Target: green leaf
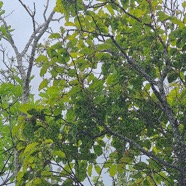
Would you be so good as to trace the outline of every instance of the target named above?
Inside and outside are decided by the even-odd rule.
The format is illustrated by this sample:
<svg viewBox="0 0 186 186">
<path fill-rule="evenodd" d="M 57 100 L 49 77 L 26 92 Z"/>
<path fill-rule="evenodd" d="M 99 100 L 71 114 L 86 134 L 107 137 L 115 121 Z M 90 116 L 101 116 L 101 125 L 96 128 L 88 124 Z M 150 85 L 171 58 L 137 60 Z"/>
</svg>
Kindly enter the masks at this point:
<svg viewBox="0 0 186 186">
<path fill-rule="evenodd" d="M 93 167 L 91 163 L 88 167 L 88 168 L 87 172 L 90 177 L 92 174 L 92 169 Z"/>
<path fill-rule="evenodd" d="M 24 154 L 32 152 L 30 151 L 32 150 L 39 144 L 36 142 L 34 142 L 28 145 L 27 146 L 25 150 L 24 149 Z"/>
<path fill-rule="evenodd" d="M 66 21 L 65 26 L 74 26 L 76 25 L 72 22 L 67 22 Z"/>
<path fill-rule="evenodd" d="M 185 24 L 179 19 L 175 17 L 172 17 L 171 19 L 172 23 L 177 24 L 180 28 L 184 28 L 185 26 Z"/>
<path fill-rule="evenodd" d="M 48 81 L 49 80 L 45 79 L 40 83 L 38 90 L 40 90 L 47 87 L 48 83 Z"/>
<path fill-rule="evenodd" d="M 58 33 L 52 33 L 49 37 L 49 38 L 54 39 L 62 38 L 60 37 L 62 36 Z"/>
<path fill-rule="evenodd" d="M 20 141 L 17 145 L 17 147 L 16 147 L 18 151 L 20 151 L 24 149 L 25 149 L 25 145 L 22 141 L 22 144 Z"/>
<path fill-rule="evenodd" d="M 186 8 L 186 1 L 182 2 L 182 7 L 185 8 Z"/>
<path fill-rule="evenodd" d="M 29 114 L 32 115 L 37 115 L 38 111 L 34 108 L 32 108 L 26 112 Z"/>
<path fill-rule="evenodd" d="M 147 168 L 147 164 L 144 162 L 138 162 L 138 163 L 134 165 L 134 168 L 137 170 L 143 170 Z"/>
<path fill-rule="evenodd" d="M 37 186 L 41 185 L 42 181 L 41 178 L 37 177 L 33 179 L 32 185 L 36 186 L 39 185 Z"/>
<path fill-rule="evenodd" d="M 111 5 L 109 4 L 105 6 L 112 16 L 114 15 L 114 11 Z"/>
<path fill-rule="evenodd" d="M 76 70 L 74 69 L 70 69 L 68 70 L 68 74 L 71 78 L 72 77 L 76 76 Z"/>
<path fill-rule="evenodd" d="M 109 169 L 110 176 L 113 177 L 116 175 L 117 171 L 117 165 L 111 165 L 111 167 Z"/>
<path fill-rule="evenodd" d="M 19 183 L 22 179 L 24 175 L 24 172 L 20 171 L 19 171 L 17 175 L 17 182 Z"/>
<path fill-rule="evenodd" d="M 41 55 L 34 61 L 37 62 L 48 62 L 48 58 L 46 56 L 42 55 Z"/>
<path fill-rule="evenodd" d="M 2 8 L 3 4 L 2 0 L 1 2 L 0 0 L 0 10 Z"/>
<path fill-rule="evenodd" d="M 73 180 L 69 179 L 67 179 L 63 182 L 63 186 L 68 186 L 73 185 Z"/>
<path fill-rule="evenodd" d="M 102 155 L 103 152 L 101 146 L 99 145 L 95 145 L 94 147 L 94 151 L 98 157 L 99 156 Z"/>
<path fill-rule="evenodd" d="M 169 16 L 163 11 L 158 11 L 157 14 L 159 21 L 163 22 L 164 21 L 170 18 L 170 16 Z"/>
<path fill-rule="evenodd" d="M 44 64 L 41 69 L 40 72 L 40 76 L 43 77 L 46 73 L 48 69 L 48 65 Z"/>
<path fill-rule="evenodd" d="M 65 153 L 61 151 L 55 151 L 57 150 L 53 151 L 53 155 L 56 156 L 60 157 L 61 158 L 65 158 L 66 157 Z"/>
<path fill-rule="evenodd" d="M 171 83 L 175 81 L 179 76 L 180 75 L 176 72 L 171 72 L 170 74 L 169 72 L 167 79 L 168 77 L 168 82 Z"/>
<path fill-rule="evenodd" d="M 101 170 L 101 169 L 99 165 L 95 165 L 94 167 L 98 175 L 99 174 L 100 176 Z"/>
</svg>

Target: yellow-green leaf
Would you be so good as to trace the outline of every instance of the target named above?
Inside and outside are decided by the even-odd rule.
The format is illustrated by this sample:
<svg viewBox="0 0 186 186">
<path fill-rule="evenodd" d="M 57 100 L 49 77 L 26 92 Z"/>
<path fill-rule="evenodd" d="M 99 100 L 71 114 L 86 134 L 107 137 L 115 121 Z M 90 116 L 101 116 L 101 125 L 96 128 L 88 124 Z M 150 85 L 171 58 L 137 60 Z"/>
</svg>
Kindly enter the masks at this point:
<svg viewBox="0 0 186 186">
<path fill-rule="evenodd" d="M 24 176 L 24 172 L 19 171 L 17 175 L 17 182 L 19 183 L 23 177 Z"/>
<path fill-rule="evenodd" d="M 40 185 L 42 183 L 40 178 L 36 177 L 35 179 L 34 177 L 33 184 L 35 186 L 36 185 Z"/>
<path fill-rule="evenodd" d="M 88 167 L 87 174 L 88 172 L 88 176 L 91 176 L 92 174 L 92 165 L 91 163 Z"/>
<path fill-rule="evenodd" d="M 112 165 L 109 170 L 110 176 L 113 177 L 116 175 L 117 170 L 117 166 L 116 165 Z"/>
<path fill-rule="evenodd" d="M 101 169 L 99 165 L 95 165 L 95 169 L 98 174 L 102 173 L 101 172 Z"/>
<path fill-rule="evenodd" d="M 185 8 L 186 8 L 186 2 L 185 0 L 182 4 L 182 7 Z"/>
<path fill-rule="evenodd" d="M 111 5 L 109 4 L 107 5 L 106 6 L 107 9 L 111 15 L 114 15 L 114 11 Z"/>
<path fill-rule="evenodd" d="M 48 85 L 48 81 L 49 80 L 45 79 L 40 83 L 39 87 L 39 91 L 40 90 L 44 88 Z"/>
<path fill-rule="evenodd" d="M 76 25 L 72 22 L 67 22 L 66 21 L 65 26 L 74 26 Z"/>
<path fill-rule="evenodd" d="M 65 158 L 66 157 L 64 152 L 60 151 L 53 151 L 53 155 L 55 155 L 61 158 Z"/>
<path fill-rule="evenodd" d="M 26 148 L 24 152 L 25 153 L 27 153 L 31 151 L 32 150 L 34 150 L 32 149 L 38 145 L 38 143 L 36 142 L 32 142 L 34 143 L 29 144 Z"/>
</svg>

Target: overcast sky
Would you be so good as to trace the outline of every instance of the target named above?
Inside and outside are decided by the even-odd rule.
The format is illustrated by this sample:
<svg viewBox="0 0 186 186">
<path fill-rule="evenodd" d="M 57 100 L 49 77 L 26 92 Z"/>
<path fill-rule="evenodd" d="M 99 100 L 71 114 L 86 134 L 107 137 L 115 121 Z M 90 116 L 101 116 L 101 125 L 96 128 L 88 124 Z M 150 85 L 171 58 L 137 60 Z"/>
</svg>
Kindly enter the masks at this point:
<svg viewBox="0 0 186 186">
<path fill-rule="evenodd" d="M 6 19 L 9 25 L 10 25 L 15 29 L 13 33 L 13 35 L 15 42 L 19 49 L 23 49 L 23 48 L 32 32 L 32 21 L 30 17 L 23 7 L 21 5 L 19 1 L 17 0 L 3 0 L 4 6 L 3 4 L 3 8 L 5 11 L 6 15 L 9 15 Z M 35 1 L 36 9 L 36 20 L 38 23 L 42 23 L 43 21 L 43 15 L 44 5 L 46 1 L 47 0 L 23 0 L 23 1 L 26 5 L 30 7 L 31 10 L 33 10 L 33 4 Z M 55 0 L 51 0 L 48 13 L 50 13 L 55 4 Z"/>
</svg>

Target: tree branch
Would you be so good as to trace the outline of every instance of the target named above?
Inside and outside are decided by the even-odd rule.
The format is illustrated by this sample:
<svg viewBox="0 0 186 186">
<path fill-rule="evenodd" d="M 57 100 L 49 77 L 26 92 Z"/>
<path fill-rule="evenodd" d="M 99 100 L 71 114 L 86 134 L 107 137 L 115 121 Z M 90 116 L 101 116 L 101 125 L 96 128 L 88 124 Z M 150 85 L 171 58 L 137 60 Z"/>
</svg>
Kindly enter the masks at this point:
<svg viewBox="0 0 186 186">
<path fill-rule="evenodd" d="M 103 126 L 105 129 L 106 130 L 112 135 L 119 138 L 120 139 L 126 142 L 127 142 L 135 147 L 141 152 L 145 155 L 157 162 L 161 164 L 166 167 L 175 169 L 179 171 L 181 170 L 176 166 L 166 162 L 155 155 L 153 152 L 147 151 L 141 146 L 137 143 L 131 139 L 130 139 L 125 136 L 119 134 L 115 132 L 111 129 L 105 124 L 103 124 Z"/>
<path fill-rule="evenodd" d="M 8 36 L 9 37 L 3 38 L 8 41 L 12 47 L 16 55 L 18 65 L 18 69 L 20 73 L 22 79 L 25 79 L 26 75 L 24 68 L 22 64 L 22 57 L 18 50 L 17 46 L 16 46 L 12 36 L 8 27 L 8 25 L 4 18 L 3 19 L 2 15 L 0 15 L 0 21 L 1 19 L 6 30 L 6 32 Z"/>
<path fill-rule="evenodd" d="M 122 48 L 117 42 L 114 38 L 115 37 L 111 35 L 110 37 L 115 45 L 119 50 L 121 53 L 122 57 L 126 59 L 130 66 L 143 76 L 148 82 L 154 85 L 157 85 L 157 82 L 152 79 L 142 68 L 138 65 L 134 59 L 129 57 L 124 51 Z"/>
<path fill-rule="evenodd" d="M 34 33 L 35 31 L 35 17 L 36 11 L 35 2 L 34 5 L 34 11 L 32 11 L 21 1 L 23 0 L 18 0 L 27 12 L 32 19 L 33 29 Z"/>
<path fill-rule="evenodd" d="M 30 39 L 25 48 L 22 52 L 22 56 L 28 49 L 29 47 L 29 43 L 30 45 L 33 39 L 31 54 L 29 60 L 29 64 L 27 72 L 25 82 L 24 80 L 24 85 L 23 94 L 25 97 L 23 98 L 23 102 L 26 102 L 28 98 L 29 92 L 29 83 L 32 69 L 35 55 L 37 45 L 40 38 L 41 38 L 48 28 L 49 24 L 51 21 L 55 12 L 56 11 L 52 11 L 45 23 L 44 23 L 40 26 L 39 26 L 37 30 L 39 31 L 37 32 L 35 32 L 34 35 L 31 36 Z M 39 35 L 36 36 L 36 34 L 37 34 Z M 35 35 L 35 38 L 34 36 Z"/>
</svg>

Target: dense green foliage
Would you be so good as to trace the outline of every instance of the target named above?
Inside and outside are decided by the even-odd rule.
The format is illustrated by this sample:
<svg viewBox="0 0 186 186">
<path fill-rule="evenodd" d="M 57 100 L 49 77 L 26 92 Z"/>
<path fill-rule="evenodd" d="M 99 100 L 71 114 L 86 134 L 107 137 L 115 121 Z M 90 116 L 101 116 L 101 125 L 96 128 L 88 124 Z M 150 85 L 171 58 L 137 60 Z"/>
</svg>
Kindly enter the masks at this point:
<svg viewBox="0 0 186 186">
<path fill-rule="evenodd" d="M 117 0 L 97 0 L 93 1 L 77 0 L 73 1 L 57 0 L 55 10 L 65 16 L 65 24 L 61 25 L 60 32 L 50 34 L 47 47 L 42 47 L 47 51 L 34 60 L 40 70 L 41 82 L 39 88 L 39 99 L 34 101 L 32 95 L 27 103 L 21 104 L 16 101 L 21 96 L 21 87 L 18 80 L 16 87 L 8 83 L 0 84 L 0 94 L 3 101 L 1 105 L 3 110 L 0 123 L 6 138 L 1 138 L 1 152 L 4 147 L 8 149 L 15 144 L 19 154 L 20 170 L 17 175 L 17 185 L 46 185 L 61 185 L 65 186 L 80 185 L 103 185 L 103 179 L 105 171 L 115 185 L 178 185 L 182 186 L 186 185 L 186 141 L 185 137 L 186 121 L 186 109 L 185 105 L 186 91 L 185 87 L 186 29 L 185 25 L 186 21 L 185 13 L 186 1 L 179 5 L 176 0 L 171 2 L 159 0 L 133 0 L 129 1 Z M 4 152 L 0 158 L 1 167 L 3 167 L 1 159 L 8 157 Z M 5 168 L 13 171 L 13 166 Z M 12 134 L 7 134 L 11 127 Z M 6 120 L 6 125 L 1 122 Z M 9 124 L 7 120 L 11 116 Z"/>
</svg>

